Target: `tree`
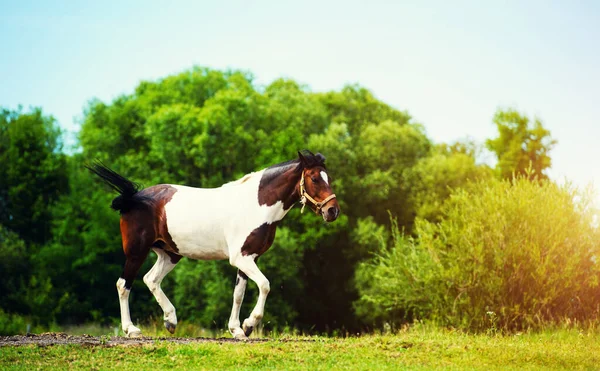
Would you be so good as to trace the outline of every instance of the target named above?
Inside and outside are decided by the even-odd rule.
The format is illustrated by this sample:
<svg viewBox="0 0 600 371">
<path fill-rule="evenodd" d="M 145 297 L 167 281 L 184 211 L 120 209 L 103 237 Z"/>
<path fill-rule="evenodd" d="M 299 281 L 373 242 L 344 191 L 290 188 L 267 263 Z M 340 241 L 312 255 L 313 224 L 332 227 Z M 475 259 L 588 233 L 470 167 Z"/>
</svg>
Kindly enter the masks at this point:
<svg viewBox="0 0 600 371">
<path fill-rule="evenodd" d="M 478 151 L 476 146 L 472 143 L 466 142 L 457 142 L 452 144 L 441 144 L 437 146 L 430 156 L 421 158 L 414 166 L 404 173 L 403 181 L 409 189 L 408 197 L 416 212 L 417 217 L 437 222 L 441 216 L 442 206 L 453 190 L 470 186 L 470 182 L 490 178 L 494 172 L 486 165 L 477 163 L 475 156 Z"/>
<path fill-rule="evenodd" d="M 0 192 L 0 262 L 0 269 L 5 277 L 0 287 L 0 306 L 6 313 L 18 313 L 32 316 L 32 320 L 51 321 L 53 312 L 46 310 L 49 303 L 47 299 L 52 287 L 50 279 L 37 269 L 36 256 L 41 246 L 51 240 L 52 213 L 57 200 L 67 189 L 67 181 L 66 156 L 60 152 L 61 148 L 60 132 L 53 118 L 44 116 L 40 109 L 33 109 L 28 113 L 23 113 L 20 108 L 15 111 L 0 109 Z"/>
<path fill-rule="evenodd" d="M 0 281 L 0 296 L 2 300 L 0 307 L 10 312 L 24 313 L 28 312 L 26 303 L 23 300 L 23 292 L 29 277 L 31 268 L 27 254 L 27 250 L 24 241 L 19 238 L 17 234 L 6 229 L 0 224 L 0 270 L 5 278 Z"/>
<path fill-rule="evenodd" d="M 499 134 L 498 138 L 486 140 L 486 147 L 496 154 L 498 160 L 496 171 L 500 177 L 506 179 L 511 178 L 515 175 L 526 175 L 531 179 L 546 179 L 547 175 L 543 172 L 551 166 L 551 159 L 548 154 L 557 142 L 551 138 L 549 130 L 545 129 L 541 121 L 536 118 L 532 128 L 530 124 L 530 119 L 513 109 L 497 111 L 493 120 L 498 129 Z"/>
<path fill-rule="evenodd" d="M 0 224 L 18 234 L 20 238 L 29 243 L 41 244 L 50 239 L 50 214 L 53 202 L 67 189 L 66 156 L 60 152 L 62 148 L 61 133 L 53 118 L 44 116 L 39 108 L 25 114 L 20 110 L 14 111 L 2 109 L 0 113 L 0 182 Z"/>
</svg>

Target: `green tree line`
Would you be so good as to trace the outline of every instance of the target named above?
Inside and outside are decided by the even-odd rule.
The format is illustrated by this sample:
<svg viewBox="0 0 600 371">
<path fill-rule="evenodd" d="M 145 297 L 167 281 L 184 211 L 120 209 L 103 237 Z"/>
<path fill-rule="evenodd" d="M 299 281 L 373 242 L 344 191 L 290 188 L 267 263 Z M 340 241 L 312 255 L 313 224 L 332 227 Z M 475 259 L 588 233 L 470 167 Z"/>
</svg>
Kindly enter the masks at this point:
<svg viewBox="0 0 600 371">
<path fill-rule="evenodd" d="M 292 209 L 280 227 L 273 247 L 258 263 L 272 284 L 264 321 L 265 329 L 294 328 L 308 332 L 361 331 L 418 319 L 443 319 L 444 323 L 471 328 L 480 327 L 481 306 L 522 324 L 532 324 L 531 311 L 515 298 L 503 311 L 494 307 L 509 287 L 504 276 L 493 276 L 501 283 L 493 284 L 484 279 L 486 270 L 510 269 L 505 260 L 533 259 L 494 251 L 505 251 L 501 236 L 514 236 L 515 252 L 533 240 L 521 226 L 535 220 L 542 224 L 554 206 L 574 211 L 562 224 L 549 220 L 564 229 L 582 228 L 590 210 L 577 205 L 578 193 L 551 183 L 545 173 L 552 163 L 548 153 L 556 143 L 538 118 L 533 121 L 513 109 L 499 110 L 493 118 L 499 134 L 484 144 L 498 158 L 495 167 L 478 162 L 478 153 L 485 147 L 473 142 L 433 143 L 422 126 L 406 113 L 381 102 L 362 86 L 350 85 L 338 91 L 316 93 L 291 80 L 279 79 L 267 86 L 257 86 L 249 73 L 196 68 L 139 86 L 109 103 L 91 99 L 85 107 L 76 151 L 64 152 L 61 132 L 55 120 L 39 109 L 0 112 L 0 268 L 5 278 L 0 281 L 1 315 L 20 316 L 38 324 L 73 324 L 91 321 L 115 323 L 119 312 L 115 284 L 123 265 L 118 216 L 108 206 L 115 195 L 86 171 L 83 165 L 97 159 L 142 185 L 172 183 L 200 187 L 215 187 L 272 164 L 295 158 L 299 148 L 324 153 L 343 216 L 329 225 L 315 217 Z M 211 329 L 226 329 L 236 272 L 226 261 L 206 262 L 184 259 L 161 285 L 177 309 L 180 318 Z M 583 291 L 560 299 L 566 302 L 584 294 L 593 299 L 582 302 L 577 318 L 591 318 L 599 312 L 590 309 L 598 296 L 598 280 L 596 230 L 590 226 L 579 239 L 560 233 L 549 234 L 557 239 L 536 244 L 535 258 L 556 266 L 570 263 L 568 272 L 578 272 Z M 135 281 L 130 300 L 133 320 L 142 322 L 160 315 L 160 309 L 140 278 Z M 465 212 L 478 206 L 459 202 L 480 202 L 502 221 L 486 227 L 479 216 Z M 526 202 L 525 211 L 480 199 L 498 194 L 508 195 L 507 203 Z M 575 314 L 544 304 L 550 319 Z M 258 294 L 251 284 L 242 311 L 249 311 Z M 481 288 L 464 290 L 466 276 L 477 275 Z M 525 187 L 534 197 L 521 199 L 509 192 Z M 530 215 L 531 219 L 507 219 L 507 212 Z M 151 267 L 153 256 L 143 266 L 139 277 Z M 549 250 L 564 252 L 546 259 Z M 474 239 L 462 241 L 469 231 Z M 460 309 L 475 305 L 472 311 Z"/>
</svg>

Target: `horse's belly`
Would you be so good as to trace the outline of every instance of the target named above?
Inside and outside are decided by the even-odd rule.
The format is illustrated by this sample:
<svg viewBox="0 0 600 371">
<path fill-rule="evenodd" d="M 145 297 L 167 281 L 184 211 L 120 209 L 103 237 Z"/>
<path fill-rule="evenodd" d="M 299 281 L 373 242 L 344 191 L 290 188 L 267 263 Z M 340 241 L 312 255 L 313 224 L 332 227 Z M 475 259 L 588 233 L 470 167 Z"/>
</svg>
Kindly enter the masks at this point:
<svg viewBox="0 0 600 371">
<path fill-rule="evenodd" d="M 212 244 L 204 243 L 190 242 L 183 244 L 179 244 L 174 240 L 177 245 L 178 250 L 178 254 L 190 258 L 200 260 L 220 260 L 228 258 L 227 249 L 223 247 L 218 244 Z"/>
<path fill-rule="evenodd" d="M 228 259 L 227 245 L 222 233 L 216 233 L 208 228 L 204 225 L 198 225 L 197 227 L 179 226 L 175 223 L 169 223 L 169 232 L 174 243 L 175 243 L 178 254 L 190 258 L 202 260 L 209 260 Z"/>
</svg>

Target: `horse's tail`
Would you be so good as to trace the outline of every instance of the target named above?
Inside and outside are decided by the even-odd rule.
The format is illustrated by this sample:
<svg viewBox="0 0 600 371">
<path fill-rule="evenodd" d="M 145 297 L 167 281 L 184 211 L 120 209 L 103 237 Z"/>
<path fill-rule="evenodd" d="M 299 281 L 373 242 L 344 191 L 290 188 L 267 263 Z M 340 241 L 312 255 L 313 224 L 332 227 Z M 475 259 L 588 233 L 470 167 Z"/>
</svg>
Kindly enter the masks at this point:
<svg viewBox="0 0 600 371">
<path fill-rule="evenodd" d="M 113 189 L 121 194 L 112 200 L 111 208 L 123 214 L 132 209 L 135 205 L 140 203 L 141 200 L 137 200 L 134 196 L 137 194 L 141 187 L 141 185 L 131 181 L 109 168 L 100 162 L 96 161 L 90 165 L 85 165 L 86 168 L 98 176 Z"/>
</svg>

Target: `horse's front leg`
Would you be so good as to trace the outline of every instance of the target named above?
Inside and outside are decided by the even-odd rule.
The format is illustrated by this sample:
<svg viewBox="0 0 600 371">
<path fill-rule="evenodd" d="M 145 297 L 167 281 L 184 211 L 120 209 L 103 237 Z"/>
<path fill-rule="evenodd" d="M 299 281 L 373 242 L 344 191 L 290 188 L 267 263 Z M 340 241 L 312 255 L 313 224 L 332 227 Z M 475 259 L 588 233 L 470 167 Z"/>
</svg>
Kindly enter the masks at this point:
<svg viewBox="0 0 600 371">
<path fill-rule="evenodd" d="M 229 330 L 235 339 L 247 339 L 247 337 L 242 329 L 241 330 L 239 317 L 240 311 L 244 296 L 248 278 L 245 273 L 238 269 L 237 277 L 235 286 L 233 294 L 233 302 L 231 315 L 229 321 Z"/>
<path fill-rule="evenodd" d="M 237 323 L 236 333 L 232 332 L 233 335 L 237 338 L 243 338 L 249 336 L 253 330 L 263 318 L 266 299 L 270 290 L 270 284 L 268 280 L 258 268 L 255 262 L 255 257 L 250 255 L 241 255 L 232 262 L 232 264 L 237 267 L 248 277 L 256 283 L 259 289 L 259 296 L 256 305 L 248 318 L 243 322 L 241 330 L 242 330 L 244 337 L 238 337 L 237 329 L 239 329 L 239 308 L 237 308 L 236 318 L 238 322 Z M 234 309 L 236 309 L 235 298 L 238 287 L 236 284 L 236 289 L 234 292 Z M 230 318 L 230 332 L 232 322 Z M 232 319 L 234 314 L 232 309 Z"/>
</svg>

